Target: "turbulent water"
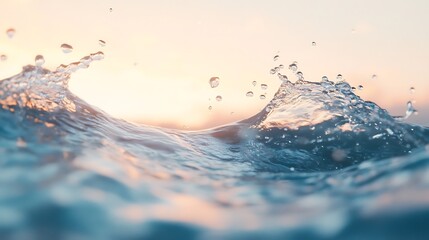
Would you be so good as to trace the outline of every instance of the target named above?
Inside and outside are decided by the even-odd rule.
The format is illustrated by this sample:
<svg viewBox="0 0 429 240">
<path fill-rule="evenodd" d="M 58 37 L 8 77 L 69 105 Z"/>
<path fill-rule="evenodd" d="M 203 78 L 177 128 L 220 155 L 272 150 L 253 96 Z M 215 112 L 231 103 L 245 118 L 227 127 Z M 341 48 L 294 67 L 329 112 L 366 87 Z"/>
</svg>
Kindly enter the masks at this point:
<svg viewBox="0 0 429 240">
<path fill-rule="evenodd" d="M 102 53 L 95 53 L 69 65 L 63 65 L 52 71 L 42 68 L 42 64 L 24 67 L 23 72 L 0 82 L 0 239 L 427 239 L 429 235 L 427 224 L 429 220 L 429 129 L 400 122 L 374 103 L 364 101 L 354 94 L 349 84 L 343 81 L 333 83 L 326 79 L 321 82 L 307 82 L 302 79 L 292 83 L 279 73 L 282 84 L 271 102 L 259 113 L 248 119 L 213 129 L 196 132 L 186 132 L 129 123 L 112 117 L 85 102 L 68 90 L 68 80 L 75 70 L 88 67 L 91 62 L 103 57 Z"/>
</svg>

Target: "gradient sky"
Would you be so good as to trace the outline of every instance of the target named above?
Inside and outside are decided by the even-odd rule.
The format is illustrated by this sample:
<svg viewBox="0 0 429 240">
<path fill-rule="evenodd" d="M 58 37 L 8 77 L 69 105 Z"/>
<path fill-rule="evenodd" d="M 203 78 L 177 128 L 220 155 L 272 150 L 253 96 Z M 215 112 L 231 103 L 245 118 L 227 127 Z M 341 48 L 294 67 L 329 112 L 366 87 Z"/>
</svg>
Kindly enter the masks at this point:
<svg viewBox="0 0 429 240">
<path fill-rule="evenodd" d="M 357 93 L 365 99 L 373 101 L 385 108 L 394 115 L 405 114 L 407 100 L 414 100 L 420 115 L 410 117 L 409 121 L 429 126 L 429 95 L 425 92 L 429 85 L 429 2 L 424 0 L 402 1 L 383 0 L 373 1 L 310 0 L 296 1 L 274 0 L 269 1 L 243 0 L 192 1 L 90 0 L 1 0 L 0 28 L 5 32 L 0 37 L 0 54 L 8 55 L 8 60 L 0 63 L 0 77 L 5 78 L 18 73 L 24 65 L 33 63 L 36 54 L 42 54 L 46 61 L 45 67 L 52 69 L 61 64 L 75 61 L 92 52 L 103 51 L 106 57 L 103 61 L 93 63 L 90 68 L 81 70 L 72 76 L 70 89 L 85 100 L 113 115 L 127 120 L 165 126 L 196 128 L 206 128 L 251 116 L 260 110 L 271 98 L 280 84 L 278 79 L 269 74 L 269 69 L 281 63 L 287 65 L 296 60 L 307 81 L 319 81 L 324 74 L 333 80 L 339 72 L 354 86 L 362 84 L 365 88 Z M 207 81 L 214 76 L 219 77 L 221 82 L 218 88 L 211 89 Z M 75 50 L 71 53 L 63 54 L 59 46 L 63 43 L 71 44 Z M 5 33 L 8 28 L 16 28 L 16 35 L 10 40 Z M 245 96 L 246 91 L 255 91 L 255 95 L 252 99 Z M 268 90 L 261 90 L 260 83 L 268 84 Z M 260 100 L 258 96 L 266 92 L 267 100 Z M 98 43 L 99 38 L 107 42 L 103 48 Z M 272 61 L 277 52 L 281 56 L 277 62 Z M 215 100 L 218 94 L 224 98 L 220 103 Z M 409 87 L 415 87 L 415 94 L 410 94 Z M 291 80 L 295 78 L 290 72 L 285 71 Z M 252 86 L 252 81 L 257 81 L 257 87 Z M 378 75 L 377 79 L 370 78 L 374 74 Z M 312 46 L 313 40 L 318 45 Z"/>
</svg>

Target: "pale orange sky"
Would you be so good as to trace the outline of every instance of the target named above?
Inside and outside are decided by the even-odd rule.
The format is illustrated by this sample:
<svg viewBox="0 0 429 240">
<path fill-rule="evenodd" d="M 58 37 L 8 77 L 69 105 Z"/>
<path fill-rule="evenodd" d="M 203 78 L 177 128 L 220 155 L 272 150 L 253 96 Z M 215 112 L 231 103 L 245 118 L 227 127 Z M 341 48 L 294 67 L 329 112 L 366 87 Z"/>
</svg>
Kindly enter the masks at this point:
<svg viewBox="0 0 429 240">
<path fill-rule="evenodd" d="M 415 99 L 420 115 L 411 117 L 410 121 L 429 125 L 429 95 L 424 92 L 428 86 L 429 69 L 428 65 L 429 53 L 429 2 L 422 0 L 405 1 L 369 0 L 358 1 L 322 0 L 286 1 L 282 0 L 262 1 L 227 0 L 213 1 L 158 1 L 80 0 L 72 1 L 50 0 L 1 0 L 0 29 L 4 31 L 0 36 L 0 54 L 8 55 L 8 60 L 0 63 L 0 77 L 4 78 L 19 72 L 22 66 L 33 62 L 36 54 L 43 54 L 46 60 L 45 66 L 52 69 L 61 64 L 75 61 L 92 52 L 103 51 L 106 55 L 104 61 L 93 63 L 89 69 L 81 70 L 72 76 L 71 90 L 83 99 L 117 117 L 152 124 L 196 128 L 208 127 L 240 119 L 255 114 L 268 102 L 280 83 L 278 79 L 269 74 L 269 69 L 281 63 L 285 65 L 297 61 L 307 80 L 318 81 L 324 74 L 333 79 L 339 72 L 353 85 L 363 84 L 364 90 L 357 93 L 365 99 L 372 100 L 395 114 L 404 114 L 407 100 Z M 214 76 L 219 76 L 221 82 L 218 88 L 211 89 L 207 81 Z M 71 53 L 63 54 L 59 46 L 63 43 L 71 44 L 75 50 Z M 16 29 L 16 35 L 10 40 L 4 32 L 12 27 Z M 252 99 L 245 96 L 246 91 L 255 91 L 255 95 Z M 272 57 L 279 51 L 280 58 L 277 62 L 273 62 Z M 269 84 L 267 91 L 259 89 L 261 83 Z M 259 95 L 267 92 L 267 100 L 260 100 Z M 103 48 L 98 43 L 99 38 L 107 42 Z M 220 103 L 214 99 L 217 95 L 224 97 Z M 411 95 L 408 89 L 415 86 L 416 92 Z M 295 78 L 289 71 L 285 71 L 291 80 Z M 379 75 L 376 80 L 370 79 L 373 74 Z M 258 81 L 257 87 L 253 87 L 252 81 Z M 314 40 L 318 46 L 311 46 Z"/>
</svg>

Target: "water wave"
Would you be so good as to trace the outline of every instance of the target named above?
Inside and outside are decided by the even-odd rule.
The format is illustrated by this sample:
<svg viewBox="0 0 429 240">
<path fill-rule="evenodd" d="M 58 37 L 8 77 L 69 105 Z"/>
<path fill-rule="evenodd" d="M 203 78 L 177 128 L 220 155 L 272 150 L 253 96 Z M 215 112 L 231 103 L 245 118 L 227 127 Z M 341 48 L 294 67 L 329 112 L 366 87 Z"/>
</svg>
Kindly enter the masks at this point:
<svg viewBox="0 0 429 240">
<path fill-rule="evenodd" d="M 347 82 L 311 82 L 301 79 L 293 83 L 280 73 L 282 84 L 272 100 L 261 112 L 248 119 L 204 131 L 189 132 L 135 124 L 114 118 L 76 96 L 68 90 L 68 82 L 72 73 L 78 69 L 88 67 L 92 61 L 101 59 L 104 55 L 99 52 L 88 56 L 75 63 L 60 66 L 54 71 L 47 70 L 40 65 L 24 67 L 22 72 L 10 78 L 0 81 L 0 217 L 0 234 L 3 239 L 277 239 L 377 239 L 385 237 L 391 239 L 424 239 L 429 233 L 425 226 L 428 219 L 429 201 L 429 157 L 427 151 L 429 132 L 425 127 L 403 123 L 375 104 L 361 99 Z"/>
</svg>

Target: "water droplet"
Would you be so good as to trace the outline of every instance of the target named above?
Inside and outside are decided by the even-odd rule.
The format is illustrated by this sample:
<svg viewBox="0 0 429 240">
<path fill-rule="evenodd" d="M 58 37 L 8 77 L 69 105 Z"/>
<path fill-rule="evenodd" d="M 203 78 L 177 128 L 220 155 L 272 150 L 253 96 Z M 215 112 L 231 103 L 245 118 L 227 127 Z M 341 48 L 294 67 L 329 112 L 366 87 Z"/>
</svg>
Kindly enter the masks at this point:
<svg viewBox="0 0 429 240">
<path fill-rule="evenodd" d="M 323 76 L 322 79 L 322 81 L 328 81 L 329 80 L 327 76 Z"/>
<path fill-rule="evenodd" d="M 291 172 L 295 171 L 295 168 L 294 167 L 290 167 L 290 171 L 293 171 Z"/>
<path fill-rule="evenodd" d="M 222 96 L 218 95 L 217 97 L 216 95 L 216 100 L 218 101 L 222 101 Z"/>
<path fill-rule="evenodd" d="M 261 88 L 262 90 L 266 90 L 268 86 L 266 85 L 268 84 L 261 84 Z"/>
<path fill-rule="evenodd" d="M 288 79 L 286 75 L 282 75 L 281 73 L 278 73 L 278 76 L 281 81 L 286 82 L 288 81 Z"/>
<path fill-rule="evenodd" d="M 7 60 L 7 56 L 3 54 L 3 55 L 0 56 L 0 60 L 2 61 L 6 61 Z"/>
<path fill-rule="evenodd" d="M 284 67 L 285 66 L 281 64 L 277 67 L 280 69 L 283 69 Z"/>
<path fill-rule="evenodd" d="M 43 56 L 41 55 L 37 55 L 35 58 L 35 65 L 38 66 L 42 66 L 45 62 L 45 60 Z"/>
<path fill-rule="evenodd" d="M 312 46 L 316 46 L 317 45 L 316 42 L 313 41 L 312 44 Z"/>
<path fill-rule="evenodd" d="M 343 76 L 340 74 L 338 74 L 336 78 L 338 81 L 342 81 L 343 80 Z"/>
<path fill-rule="evenodd" d="M 279 59 L 279 55 L 275 55 L 273 58 L 274 61 L 277 61 Z"/>
<path fill-rule="evenodd" d="M 270 112 L 272 110 L 272 106 L 270 105 L 265 108 L 266 112 Z"/>
<path fill-rule="evenodd" d="M 253 81 L 252 84 L 254 86 L 256 86 L 257 82 L 255 81 Z"/>
<path fill-rule="evenodd" d="M 299 81 L 300 80 L 304 80 L 304 78 L 303 73 L 299 71 L 299 72 L 296 73 L 296 75 Z"/>
<path fill-rule="evenodd" d="M 289 65 L 289 69 L 293 71 L 294 72 L 296 72 L 298 68 L 296 63 L 295 62 Z"/>
<path fill-rule="evenodd" d="M 106 43 L 104 40 L 99 40 L 99 45 L 103 47 L 107 44 Z"/>
<path fill-rule="evenodd" d="M 260 99 L 262 100 L 266 99 L 266 96 L 264 95 L 260 95 Z"/>
<path fill-rule="evenodd" d="M 15 34 L 15 32 L 16 32 L 14 28 L 9 28 L 8 30 L 7 28 L 6 34 L 7 34 L 9 38 L 13 38 Z"/>
<path fill-rule="evenodd" d="M 254 95 L 252 91 L 250 91 L 246 93 L 246 96 L 249 97 L 253 97 L 253 95 Z"/>
<path fill-rule="evenodd" d="M 212 106 L 210 106 L 209 105 L 208 110 L 212 110 Z"/>
<path fill-rule="evenodd" d="M 278 71 L 274 68 L 270 70 L 270 74 L 274 74 Z"/>
<path fill-rule="evenodd" d="M 69 53 L 73 51 L 73 47 L 71 45 L 67 44 L 65 44 L 65 43 L 61 45 L 61 50 L 62 48 L 63 53 Z"/>
<path fill-rule="evenodd" d="M 90 58 L 93 60 L 100 60 L 104 59 L 104 53 L 100 51 L 99 52 L 91 54 L 90 53 Z"/>
<path fill-rule="evenodd" d="M 359 90 L 363 90 L 363 86 L 361 85 L 359 85 L 358 88 Z"/>
<path fill-rule="evenodd" d="M 113 8 L 109 8 L 109 11 L 112 12 L 113 10 Z"/>
<path fill-rule="evenodd" d="M 376 80 L 377 79 L 377 75 L 375 74 L 374 73 L 371 77 L 372 80 Z"/>
<path fill-rule="evenodd" d="M 414 113 L 418 112 L 417 111 L 414 107 L 411 101 L 408 101 L 407 104 L 407 109 L 405 114 L 404 119 L 406 119 Z"/>
<path fill-rule="evenodd" d="M 211 87 L 212 88 L 216 88 L 219 84 L 219 78 L 217 77 L 212 77 L 211 79 L 210 77 L 209 83 Z"/>
<path fill-rule="evenodd" d="M 415 93 L 415 88 L 413 87 L 410 88 L 410 92 L 411 94 Z"/>
</svg>

